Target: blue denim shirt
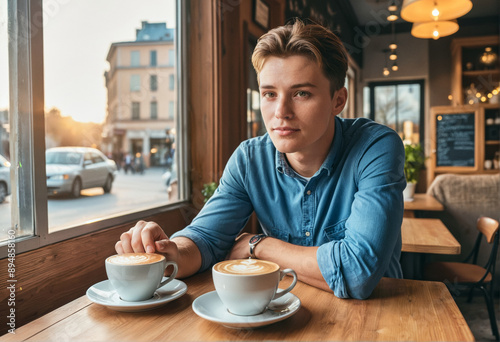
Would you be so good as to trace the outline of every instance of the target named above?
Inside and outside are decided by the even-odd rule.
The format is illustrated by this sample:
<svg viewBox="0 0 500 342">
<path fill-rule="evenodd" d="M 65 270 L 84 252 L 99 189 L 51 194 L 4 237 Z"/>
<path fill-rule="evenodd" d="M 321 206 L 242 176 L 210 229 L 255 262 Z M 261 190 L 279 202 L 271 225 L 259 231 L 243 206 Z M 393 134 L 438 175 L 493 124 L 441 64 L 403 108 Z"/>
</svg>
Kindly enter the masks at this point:
<svg viewBox="0 0 500 342">
<path fill-rule="evenodd" d="M 216 192 L 189 226 L 171 236 L 185 236 L 194 241 L 202 255 L 201 272 L 224 258 L 233 245 L 235 239 L 254 210 L 264 232 L 268 235 L 300 246 L 318 246 L 317 261 L 323 277 L 338 298 L 367 298 L 383 276 L 401 278 L 402 273 L 399 261 L 401 250 L 401 226 L 404 208 L 402 192 L 406 184 L 403 170 L 404 162 L 404 148 L 400 137 L 392 129 L 363 118 L 353 119 L 343 119 L 336 117 L 334 142 L 327 157 L 319 170 L 308 180 L 298 175 L 288 164 L 283 154 L 277 151 L 268 135 L 244 141 L 233 154 L 227 164 Z"/>
</svg>

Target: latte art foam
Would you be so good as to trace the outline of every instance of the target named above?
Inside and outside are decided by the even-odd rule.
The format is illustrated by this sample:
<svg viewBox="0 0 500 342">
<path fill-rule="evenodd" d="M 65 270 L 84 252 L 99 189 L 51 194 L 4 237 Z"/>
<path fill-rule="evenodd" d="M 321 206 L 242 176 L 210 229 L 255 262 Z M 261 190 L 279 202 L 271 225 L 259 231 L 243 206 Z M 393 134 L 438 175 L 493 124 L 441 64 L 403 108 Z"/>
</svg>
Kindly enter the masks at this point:
<svg viewBox="0 0 500 342">
<path fill-rule="evenodd" d="M 262 260 L 248 259 L 242 259 L 240 260 L 229 260 L 218 263 L 214 267 L 215 270 L 221 273 L 231 274 L 252 275 L 271 273 L 277 271 L 280 267 L 275 263 Z"/>
<path fill-rule="evenodd" d="M 126 253 L 112 256 L 107 259 L 107 261 L 114 264 L 125 265 L 138 265 L 155 263 L 163 260 L 165 257 L 159 254 L 141 253 Z"/>
</svg>

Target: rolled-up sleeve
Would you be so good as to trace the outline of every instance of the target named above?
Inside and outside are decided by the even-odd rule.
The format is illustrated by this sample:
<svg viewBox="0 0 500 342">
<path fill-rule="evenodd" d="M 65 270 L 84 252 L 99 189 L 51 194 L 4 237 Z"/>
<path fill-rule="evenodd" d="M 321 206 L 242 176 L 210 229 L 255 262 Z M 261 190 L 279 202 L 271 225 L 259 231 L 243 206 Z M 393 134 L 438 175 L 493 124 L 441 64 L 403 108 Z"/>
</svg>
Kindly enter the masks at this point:
<svg viewBox="0 0 500 342">
<path fill-rule="evenodd" d="M 399 263 L 399 259 L 401 247 L 401 226 L 404 208 L 403 203 L 402 192 L 406 184 L 403 170 L 404 164 L 404 148 L 401 140 L 397 134 L 388 132 L 367 142 L 365 148 L 352 158 L 357 158 L 353 165 L 349 177 L 353 177 L 357 187 L 349 216 L 345 222 L 345 236 L 341 239 L 328 242 L 319 247 L 317 253 L 317 260 L 323 277 L 337 297 L 345 298 L 349 297 L 363 299 L 368 297 L 383 276 L 396 277 L 401 277 L 400 267 L 391 267 L 391 263 Z"/>
<path fill-rule="evenodd" d="M 172 235 L 172 238 L 182 236 L 191 239 L 197 246 L 200 251 L 202 259 L 202 264 L 200 268 L 200 272 L 205 270 L 218 261 L 223 260 L 234 244 L 236 237 L 245 225 L 253 210 L 252 205 L 245 188 L 246 176 L 246 166 L 247 164 L 245 150 L 240 146 L 231 157 L 226 166 L 223 174 L 220 180 L 219 185 L 214 194 L 195 218 L 190 225 Z"/>
</svg>

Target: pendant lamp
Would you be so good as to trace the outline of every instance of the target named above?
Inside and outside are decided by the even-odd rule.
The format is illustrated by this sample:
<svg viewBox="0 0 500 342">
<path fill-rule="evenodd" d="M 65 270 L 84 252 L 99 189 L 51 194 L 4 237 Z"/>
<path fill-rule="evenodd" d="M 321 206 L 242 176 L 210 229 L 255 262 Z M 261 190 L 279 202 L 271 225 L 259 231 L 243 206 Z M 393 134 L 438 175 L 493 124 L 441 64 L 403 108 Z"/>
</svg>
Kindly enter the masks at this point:
<svg viewBox="0 0 500 342">
<path fill-rule="evenodd" d="M 459 26 L 456 20 L 451 20 L 447 21 L 434 21 L 415 23 L 413 25 L 411 31 L 412 36 L 419 38 L 427 38 L 438 39 L 445 36 L 448 36 L 458 31 Z"/>
<path fill-rule="evenodd" d="M 458 18 L 466 14 L 471 10 L 473 5 L 470 0 L 404 0 L 401 9 L 400 14 L 403 19 L 409 22 L 449 21 L 449 20 Z"/>
</svg>

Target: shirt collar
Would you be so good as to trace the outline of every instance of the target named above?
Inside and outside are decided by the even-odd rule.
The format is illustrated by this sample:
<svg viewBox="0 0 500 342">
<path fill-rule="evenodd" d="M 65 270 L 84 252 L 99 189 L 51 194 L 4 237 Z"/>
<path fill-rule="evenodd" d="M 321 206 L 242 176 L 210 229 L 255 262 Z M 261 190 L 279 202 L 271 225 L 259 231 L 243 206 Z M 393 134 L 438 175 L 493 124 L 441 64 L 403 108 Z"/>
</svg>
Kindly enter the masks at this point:
<svg viewBox="0 0 500 342">
<path fill-rule="evenodd" d="M 319 174 L 325 169 L 329 177 L 334 170 L 336 164 L 338 164 L 338 160 L 341 154 L 340 151 L 342 150 L 343 138 L 342 120 L 335 116 L 335 133 L 333 141 L 328 154 L 325 160 L 320 168 L 313 177 Z M 297 177 L 296 173 L 290 166 L 286 158 L 285 154 L 280 152 L 276 149 L 276 170 L 281 173 L 291 177 Z"/>
</svg>

